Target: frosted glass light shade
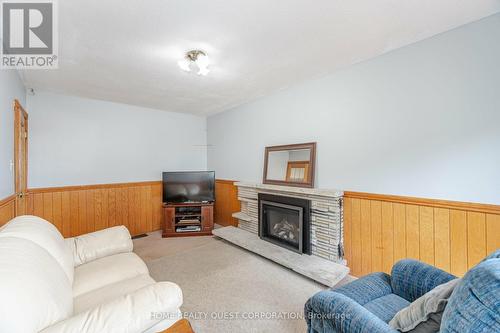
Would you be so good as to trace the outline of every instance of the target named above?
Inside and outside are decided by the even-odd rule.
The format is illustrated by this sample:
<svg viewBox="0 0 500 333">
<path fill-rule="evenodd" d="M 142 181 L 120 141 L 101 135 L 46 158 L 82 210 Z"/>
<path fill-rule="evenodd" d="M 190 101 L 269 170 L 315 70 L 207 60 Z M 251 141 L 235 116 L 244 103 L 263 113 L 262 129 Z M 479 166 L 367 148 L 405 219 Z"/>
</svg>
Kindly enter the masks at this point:
<svg viewBox="0 0 500 333">
<path fill-rule="evenodd" d="M 205 76 L 211 71 L 208 69 L 209 63 L 209 59 L 207 55 L 202 51 L 194 50 L 187 53 L 185 58 L 178 61 L 178 66 L 184 71 L 189 72 L 193 71 L 197 69 L 197 74 Z"/>
<path fill-rule="evenodd" d="M 192 62 L 187 59 L 183 59 L 178 61 L 178 65 L 183 71 L 190 72 L 191 70 L 190 65 L 191 63 Z"/>
</svg>

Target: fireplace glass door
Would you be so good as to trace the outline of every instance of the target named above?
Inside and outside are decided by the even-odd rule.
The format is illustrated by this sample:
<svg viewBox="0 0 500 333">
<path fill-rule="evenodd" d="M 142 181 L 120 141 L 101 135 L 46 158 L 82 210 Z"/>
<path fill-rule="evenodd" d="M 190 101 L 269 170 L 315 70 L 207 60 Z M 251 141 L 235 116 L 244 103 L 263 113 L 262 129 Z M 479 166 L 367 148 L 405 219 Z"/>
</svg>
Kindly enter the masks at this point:
<svg viewBox="0 0 500 333">
<path fill-rule="evenodd" d="M 301 207 L 263 200 L 260 201 L 261 207 L 261 216 L 262 220 L 260 233 L 263 238 L 276 244 L 297 252 L 302 253 L 303 249 L 303 208 Z"/>
</svg>

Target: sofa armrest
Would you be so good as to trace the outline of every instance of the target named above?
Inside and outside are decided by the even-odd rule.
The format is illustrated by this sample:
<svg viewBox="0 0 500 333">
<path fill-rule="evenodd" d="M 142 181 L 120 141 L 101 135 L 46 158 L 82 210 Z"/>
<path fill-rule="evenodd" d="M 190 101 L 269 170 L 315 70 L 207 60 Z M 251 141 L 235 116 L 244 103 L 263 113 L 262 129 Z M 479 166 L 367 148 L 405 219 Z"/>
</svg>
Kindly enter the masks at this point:
<svg viewBox="0 0 500 333">
<path fill-rule="evenodd" d="M 412 302 L 437 286 L 456 278 L 455 276 L 435 267 L 413 259 L 404 259 L 394 264 L 391 274 L 391 282 L 393 293 L 411 302 Z"/>
<path fill-rule="evenodd" d="M 91 333 L 120 333 L 124 332 L 131 333 L 136 333 L 145 332 L 160 322 L 168 319 L 173 323 L 182 318 L 179 309 L 182 303 L 182 292 L 176 284 L 169 282 L 159 282 L 140 289 L 132 293 L 120 297 L 110 302 L 102 304 L 98 306 L 59 322 L 40 331 L 40 333 L 78 333 L 82 332 Z"/>
<path fill-rule="evenodd" d="M 359 333 L 363 332 L 378 333 L 398 333 L 386 323 L 361 305 L 348 297 L 333 290 L 319 292 L 308 301 L 305 306 L 305 316 L 308 327 L 308 333 L 325 333 L 329 332 L 348 333 Z"/>
<path fill-rule="evenodd" d="M 124 226 L 118 226 L 109 228 L 75 237 L 66 239 L 66 244 L 70 247 L 73 252 L 74 263 L 75 267 L 100 258 L 115 254 L 130 252 L 133 250 L 133 243 L 128 229 Z"/>
</svg>

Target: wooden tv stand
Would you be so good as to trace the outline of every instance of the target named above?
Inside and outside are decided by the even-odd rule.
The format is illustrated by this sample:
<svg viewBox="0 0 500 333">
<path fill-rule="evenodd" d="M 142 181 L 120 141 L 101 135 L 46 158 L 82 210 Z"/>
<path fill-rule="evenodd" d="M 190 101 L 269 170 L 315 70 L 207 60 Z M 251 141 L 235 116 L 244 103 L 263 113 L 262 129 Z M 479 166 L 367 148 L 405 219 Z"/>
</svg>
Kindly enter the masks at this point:
<svg viewBox="0 0 500 333">
<path fill-rule="evenodd" d="M 163 210 L 162 237 L 174 237 L 201 236 L 212 235 L 214 223 L 213 215 L 214 205 L 213 203 L 183 203 L 181 204 L 163 204 Z M 186 227 L 199 227 L 200 231 L 179 231 Z"/>
</svg>

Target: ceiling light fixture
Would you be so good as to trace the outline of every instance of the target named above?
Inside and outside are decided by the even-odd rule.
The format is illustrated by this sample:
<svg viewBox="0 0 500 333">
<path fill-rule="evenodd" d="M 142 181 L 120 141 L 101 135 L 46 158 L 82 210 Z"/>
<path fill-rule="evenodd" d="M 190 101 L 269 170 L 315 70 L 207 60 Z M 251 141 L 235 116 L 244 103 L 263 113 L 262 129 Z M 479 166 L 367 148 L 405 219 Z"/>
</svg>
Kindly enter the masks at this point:
<svg viewBox="0 0 500 333">
<path fill-rule="evenodd" d="M 186 53 L 184 59 L 178 61 L 178 65 L 183 71 L 190 72 L 194 69 L 198 70 L 197 74 L 205 76 L 211 71 L 208 69 L 209 63 L 209 59 L 205 52 L 198 50 L 193 50 Z"/>
</svg>

